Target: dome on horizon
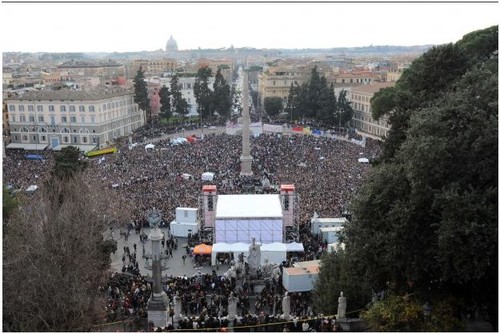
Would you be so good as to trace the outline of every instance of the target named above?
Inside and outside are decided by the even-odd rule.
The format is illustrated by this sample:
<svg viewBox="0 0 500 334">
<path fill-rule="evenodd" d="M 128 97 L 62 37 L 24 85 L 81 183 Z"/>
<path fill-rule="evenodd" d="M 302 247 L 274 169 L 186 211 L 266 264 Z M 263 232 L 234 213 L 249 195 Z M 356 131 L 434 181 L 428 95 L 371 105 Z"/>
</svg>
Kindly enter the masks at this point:
<svg viewBox="0 0 500 334">
<path fill-rule="evenodd" d="M 173 38 L 171 34 L 169 41 L 168 39 L 166 46 L 166 51 L 169 52 L 174 52 L 178 51 L 178 47 L 177 43 Z"/>
</svg>

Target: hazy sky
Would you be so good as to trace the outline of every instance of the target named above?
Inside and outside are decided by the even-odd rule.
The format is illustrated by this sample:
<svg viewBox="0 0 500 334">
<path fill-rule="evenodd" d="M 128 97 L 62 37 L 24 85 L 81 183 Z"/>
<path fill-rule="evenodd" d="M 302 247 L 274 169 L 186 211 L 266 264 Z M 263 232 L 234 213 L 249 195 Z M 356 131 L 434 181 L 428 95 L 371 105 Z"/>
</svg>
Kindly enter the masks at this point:
<svg viewBox="0 0 500 334">
<path fill-rule="evenodd" d="M 49 52 L 120 52 L 164 49 L 171 34 L 177 42 L 180 50 L 202 48 L 244 47 L 267 48 L 321 48 L 378 45 L 406 45 L 439 44 L 457 41 L 466 33 L 498 24 L 499 3 L 462 4 L 458 3 L 437 3 L 415 4 L 398 2 L 389 4 L 379 3 L 276 3 L 272 4 L 252 3 L 131 4 L 122 2 L 113 4 L 97 3 L 20 4 L 3 2 L 0 6 L 2 39 L 1 44 L 2 51 Z"/>
</svg>

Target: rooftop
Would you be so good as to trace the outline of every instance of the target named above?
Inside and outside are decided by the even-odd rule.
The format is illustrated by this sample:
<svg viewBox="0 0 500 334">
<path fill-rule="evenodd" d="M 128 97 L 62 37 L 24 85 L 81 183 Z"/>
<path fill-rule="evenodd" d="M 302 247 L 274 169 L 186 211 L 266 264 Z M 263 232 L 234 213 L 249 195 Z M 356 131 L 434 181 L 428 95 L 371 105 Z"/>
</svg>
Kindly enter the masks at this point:
<svg viewBox="0 0 500 334">
<path fill-rule="evenodd" d="M 380 89 L 394 86 L 396 84 L 393 82 L 378 82 L 370 84 L 352 87 L 351 90 L 351 95 L 356 93 L 363 94 L 373 94 L 379 91 Z"/>
<path fill-rule="evenodd" d="M 88 100 L 100 100 L 108 98 L 126 95 L 133 94 L 133 90 L 120 88 L 115 88 L 101 87 L 97 89 L 81 91 L 71 90 L 60 90 L 54 91 L 48 90 L 32 91 L 24 92 L 21 96 L 10 98 L 10 100 L 17 100 L 21 101 L 26 100 L 30 101 L 33 100 L 77 100 L 81 101 Z"/>
</svg>

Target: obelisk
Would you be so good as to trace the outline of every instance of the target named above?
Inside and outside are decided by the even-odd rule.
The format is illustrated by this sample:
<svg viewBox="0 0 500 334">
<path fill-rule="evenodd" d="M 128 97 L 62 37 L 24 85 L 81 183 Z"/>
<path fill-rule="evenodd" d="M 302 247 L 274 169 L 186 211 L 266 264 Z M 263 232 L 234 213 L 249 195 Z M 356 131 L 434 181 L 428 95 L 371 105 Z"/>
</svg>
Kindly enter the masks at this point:
<svg viewBox="0 0 500 334">
<path fill-rule="evenodd" d="M 161 249 L 161 241 L 163 236 L 159 226 L 161 219 L 161 217 L 159 213 L 155 208 L 148 213 L 148 220 L 151 229 L 149 237 L 151 241 L 152 245 L 151 258 L 152 256 L 152 275 L 153 281 L 152 294 L 148 302 L 147 309 L 149 322 L 153 322 L 155 327 L 168 327 L 168 317 L 167 313 L 168 303 L 168 298 L 162 288 L 161 273 L 162 269 L 161 260 L 162 256 Z"/>
<path fill-rule="evenodd" d="M 240 157 L 241 161 L 241 170 L 240 175 L 247 176 L 252 176 L 252 161 L 253 159 L 250 153 L 250 124 L 249 101 L 249 93 L 248 78 L 248 74 L 245 69 L 243 72 L 243 99 L 242 122 L 242 156 Z"/>
</svg>

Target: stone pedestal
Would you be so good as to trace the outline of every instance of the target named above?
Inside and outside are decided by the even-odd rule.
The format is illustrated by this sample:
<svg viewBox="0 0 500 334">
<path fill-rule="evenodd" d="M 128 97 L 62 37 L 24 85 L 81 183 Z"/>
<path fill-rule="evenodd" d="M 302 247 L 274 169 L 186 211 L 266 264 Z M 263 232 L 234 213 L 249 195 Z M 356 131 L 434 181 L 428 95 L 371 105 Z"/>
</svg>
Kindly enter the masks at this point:
<svg viewBox="0 0 500 334">
<path fill-rule="evenodd" d="M 168 311 L 167 313 L 168 305 L 168 301 L 165 293 L 157 294 L 153 293 L 152 297 L 149 299 L 147 307 L 148 317 L 148 321 L 153 322 L 154 326 L 159 327 L 164 327 L 168 326 L 169 322 Z"/>
</svg>

